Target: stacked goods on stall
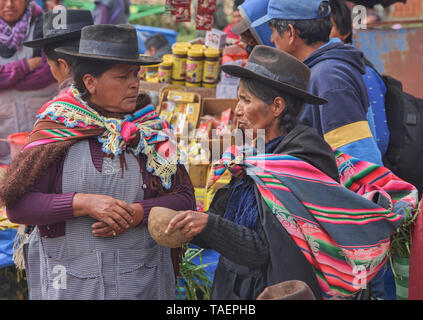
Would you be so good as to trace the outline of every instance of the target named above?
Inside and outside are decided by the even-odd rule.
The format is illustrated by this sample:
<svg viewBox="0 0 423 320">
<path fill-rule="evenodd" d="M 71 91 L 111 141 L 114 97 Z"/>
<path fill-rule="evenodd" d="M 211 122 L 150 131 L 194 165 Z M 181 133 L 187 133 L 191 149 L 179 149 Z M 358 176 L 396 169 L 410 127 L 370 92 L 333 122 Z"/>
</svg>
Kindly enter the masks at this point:
<svg viewBox="0 0 423 320">
<path fill-rule="evenodd" d="M 190 44 L 186 42 L 178 42 L 173 45 L 172 50 L 172 54 L 163 56 L 163 62 L 158 65 L 144 66 L 140 67 L 139 78 L 141 80 L 153 83 L 164 83 L 189 87 L 196 87 L 215 88 L 220 78 L 220 69 L 222 50 L 201 44 Z"/>
<path fill-rule="evenodd" d="M 199 94 L 185 91 L 167 90 L 163 90 L 160 99 L 160 103 L 158 112 L 161 118 L 168 121 L 171 125 L 174 133 L 177 138 L 184 137 L 182 138 L 189 137 L 189 133 L 194 133 L 194 130 L 197 126 L 201 112 L 201 97 Z"/>
<path fill-rule="evenodd" d="M 210 190 L 206 190 L 207 181 L 211 163 L 219 159 L 225 150 L 234 140 L 231 134 L 232 130 L 236 128 L 234 121 L 233 113 L 237 103 L 237 99 L 229 99 L 201 98 L 200 94 L 184 91 L 185 88 L 170 87 L 165 88 L 161 91 L 158 109 L 158 113 L 162 119 L 166 119 L 171 124 L 174 133 L 177 139 L 181 157 L 181 162 L 186 165 L 194 187 L 197 203 L 197 210 L 203 211 L 207 210 L 218 188 L 229 182 L 230 176 L 220 179 L 220 184 Z"/>
</svg>

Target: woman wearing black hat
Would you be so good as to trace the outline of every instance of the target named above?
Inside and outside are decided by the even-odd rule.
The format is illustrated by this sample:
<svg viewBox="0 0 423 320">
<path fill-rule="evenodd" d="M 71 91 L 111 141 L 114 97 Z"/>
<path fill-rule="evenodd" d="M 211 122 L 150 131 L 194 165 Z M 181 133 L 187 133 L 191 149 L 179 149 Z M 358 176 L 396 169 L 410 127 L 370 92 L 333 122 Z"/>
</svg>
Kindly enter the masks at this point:
<svg viewBox="0 0 423 320">
<path fill-rule="evenodd" d="M 183 166 L 174 161 L 174 155 L 165 153 L 169 148 L 168 124 L 160 119 L 151 105 L 138 111 L 137 102 L 139 86 L 138 72 L 140 66 L 160 63 L 156 58 L 139 56 L 135 29 L 127 25 L 97 25 L 83 27 L 79 47 L 55 49 L 76 59 L 72 67 L 74 86 L 51 101 L 40 110 L 40 119 L 36 124 L 22 153 L 13 161 L 0 190 L 1 201 L 6 204 L 9 219 L 17 223 L 36 226 L 23 247 L 30 299 L 173 299 L 175 294 L 175 273 L 179 263 L 174 251 L 157 245 L 149 234 L 147 226 L 149 212 L 152 207 L 159 206 L 180 210 L 195 209 L 194 191 L 188 175 Z"/>
<path fill-rule="evenodd" d="M 305 102 L 316 106 L 328 102 L 306 92 L 311 70 L 297 59 L 277 49 L 265 46 L 255 46 L 244 69 L 235 65 L 225 65 L 221 68 L 227 73 L 241 79 L 238 91 L 239 101 L 235 111 L 240 129 L 246 134 L 249 130 L 258 140 L 260 130 L 264 130 L 265 150 L 259 151 L 246 147 L 232 146 L 213 167 L 210 179 L 211 185 L 228 169 L 232 175 L 231 183 L 217 191 L 208 213 L 188 211 L 178 214 L 170 222 L 165 233 L 170 234 L 178 229 L 195 244 L 201 247 L 218 251 L 221 255 L 215 274 L 211 295 L 211 299 L 256 299 L 265 288 L 288 280 L 300 280 L 308 285 L 317 299 L 363 297 L 363 288 L 379 271 L 387 257 L 389 246 L 383 244 L 390 236 L 395 228 L 394 224 L 390 225 L 390 212 L 381 216 L 380 211 L 387 210 L 340 185 L 340 173 L 362 172 L 354 166 L 357 160 L 346 161 L 349 156 L 336 153 L 336 161 L 333 151 L 314 128 L 297 124 L 297 117 Z M 412 205 L 416 205 L 416 189 L 402 181 L 402 187 L 413 191 Z M 359 184 L 354 187 L 363 190 L 372 186 Z M 369 181 L 381 181 L 373 176 Z M 388 169 L 380 169 L 383 176 Z M 361 267 L 363 272 L 360 277 L 358 271 Z"/>
<path fill-rule="evenodd" d="M 55 24 L 62 12 L 52 12 L 50 11 L 43 14 L 43 37 L 26 42 L 24 42 L 24 45 L 31 48 L 42 49 L 46 55 L 49 66 L 54 77 L 59 82 L 59 92 L 66 90 L 70 87 L 73 81 L 70 70 L 72 63 L 74 59 L 69 56 L 55 52 L 55 49 L 59 47 L 78 47 L 82 28 L 89 25 L 93 25 L 93 19 L 90 10 L 67 10 L 63 13 L 66 15 L 66 25 L 58 27 Z"/>
<path fill-rule="evenodd" d="M 285 254 L 289 255 L 290 263 L 286 270 L 277 275 L 273 284 L 288 280 L 302 280 L 311 287 L 316 297 L 321 297 L 317 281 L 309 264 L 288 235 L 272 229 L 273 222 L 262 221 L 263 207 L 256 204 L 261 201 L 257 198 L 253 181 L 248 177 L 241 179 L 233 179 L 229 185 L 219 190 L 214 198 L 208 213 L 193 213 L 187 212 L 178 216 L 170 223 L 168 232 L 172 233 L 175 229 L 180 228 L 187 233 L 187 238 L 193 238 L 192 242 L 204 248 L 212 248 L 223 255 L 216 270 L 211 299 L 255 299 L 269 284 L 264 274 L 270 261 L 270 256 L 274 254 L 265 234 L 269 230 L 278 241 L 284 241 Z M 262 46 L 256 46 L 251 55 L 245 69 L 232 66 L 223 66 L 222 69 L 229 74 L 241 78 L 238 92 L 239 100 L 235 113 L 238 119 L 239 128 L 243 131 L 250 129 L 257 135 L 257 129 L 265 129 L 266 153 L 283 153 L 294 154 L 310 162 L 335 179 L 339 179 L 336 165 L 332 150 L 318 135 L 313 128 L 296 125 L 296 117 L 305 101 L 324 104 L 324 100 L 306 93 L 308 68 L 301 63 L 273 48 Z M 297 84 L 285 84 L 278 80 L 270 80 L 278 77 L 289 79 L 297 78 Z"/>
</svg>

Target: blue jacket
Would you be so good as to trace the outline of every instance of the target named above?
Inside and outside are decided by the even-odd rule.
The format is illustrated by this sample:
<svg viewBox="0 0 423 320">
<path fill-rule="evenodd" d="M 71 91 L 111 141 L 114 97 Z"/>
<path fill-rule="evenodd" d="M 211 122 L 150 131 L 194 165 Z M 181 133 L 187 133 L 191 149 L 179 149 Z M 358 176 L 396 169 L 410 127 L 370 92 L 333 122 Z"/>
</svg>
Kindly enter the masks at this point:
<svg viewBox="0 0 423 320">
<path fill-rule="evenodd" d="M 309 92 L 329 100 L 328 104 L 320 106 L 305 105 L 304 109 L 299 118 L 300 123 L 314 127 L 332 147 L 359 159 L 382 165 L 381 155 L 375 139 L 372 134 L 367 118 L 368 109 L 370 104 L 367 89 L 362 77 L 366 71 L 363 53 L 352 46 L 342 44 L 336 38 L 310 55 L 304 62 L 311 70 L 311 76 L 309 84 Z"/>
<path fill-rule="evenodd" d="M 387 122 L 385 103 L 385 97 L 387 88 L 383 80 L 377 72 L 371 66 L 366 66 L 366 74 L 362 76 L 367 88 L 370 102 L 370 105 L 367 117 L 369 122 L 372 133 L 375 138 L 382 157 L 386 154 L 389 144 L 390 134 Z"/>
</svg>

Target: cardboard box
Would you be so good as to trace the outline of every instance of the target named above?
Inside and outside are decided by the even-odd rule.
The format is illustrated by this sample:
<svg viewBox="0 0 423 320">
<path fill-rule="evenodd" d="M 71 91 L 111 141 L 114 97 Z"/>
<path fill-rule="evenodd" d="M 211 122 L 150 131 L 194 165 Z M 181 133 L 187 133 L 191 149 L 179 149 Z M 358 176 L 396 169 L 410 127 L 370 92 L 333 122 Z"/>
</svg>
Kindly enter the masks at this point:
<svg viewBox="0 0 423 320">
<path fill-rule="evenodd" d="M 223 112 L 230 108 L 231 108 L 234 112 L 239 99 L 226 99 L 208 98 L 204 98 L 202 102 L 202 115 L 211 115 L 220 118 Z M 211 155 L 211 162 L 213 162 L 220 159 L 225 150 L 231 145 L 235 143 L 235 137 L 231 136 L 221 136 L 218 138 L 214 138 L 211 135 L 208 142 Z"/>
<path fill-rule="evenodd" d="M 221 116 L 222 112 L 223 112 L 229 108 L 231 108 L 234 112 L 238 102 L 238 99 L 225 99 L 209 98 L 205 98 L 203 99 L 202 100 L 202 115 L 213 115 L 219 117 Z"/>
<path fill-rule="evenodd" d="M 195 188 L 196 207 L 196 209 L 198 212 L 202 212 L 206 211 L 205 208 L 207 196 L 207 192 L 206 188 Z"/>
<path fill-rule="evenodd" d="M 188 171 L 194 188 L 202 188 L 206 187 L 207 183 L 208 176 L 209 170 L 210 165 L 206 164 L 202 164 L 198 165 L 189 165 L 189 169 Z"/>
<path fill-rule="evenodd" d="M 206 32 L 205 39 L 205 44 L 207 47 L 211 47 L 216 49 L 218 50 L 222 50 L 226 45 L 226 37 L 227 37 L 226 33 L 220 30 L 212 28 L 214 29 L 211 30 Z"/>
</svg>

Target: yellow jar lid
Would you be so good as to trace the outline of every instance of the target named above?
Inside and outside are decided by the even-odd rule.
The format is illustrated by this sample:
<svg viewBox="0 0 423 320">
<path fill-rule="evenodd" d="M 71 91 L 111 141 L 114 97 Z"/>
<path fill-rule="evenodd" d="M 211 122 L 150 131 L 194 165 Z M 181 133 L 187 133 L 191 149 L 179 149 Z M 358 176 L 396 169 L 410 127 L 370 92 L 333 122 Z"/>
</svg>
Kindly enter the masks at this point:
<svg viewBox="0 0 423 320">
<path fill-rule="evenodd" d="M 162 60 L 165 62 L 172 62 L 173 58 L 174 57 L 170 54 L 165 54 L 167 55 L 163 55 Z"/>
<path fill-rule="evenodd" d="M 188 50 L 188 48 L 186 47 L 179 47 L 175 46 L 172 50 L 173 54 L 180 55 L 186 55 Z"/>
<path fill-rule="evenodd" d="M 204 51 L 198 48 L 192 48 L 188 50 L 188 54 L 189 56 L 202 57 L 204 55 Z"/>
<path fill-rule="evenodd" d="M 208 48 L 204 45 L 200 44 L 193 44 L 195 45 L 191 45 L 191 49 L 200 50 L 204 51 Z"/>
<path fill-rule="evenodd" d="M 147 68 L 148 69 L 152 69 L 160 67 L 159 66 L 159 64 L 155 65 L 150 65 L 146 66 Z"/>
<path fill-rule="evenodd" d="M 184 48 L 190 48 L 190 46 L 191 46 L 189 42 L 178 42 L 174 44 L 173 47 L 173 48 L 177 47 Z"/>
<path fill-rule="evenodd" d="M 214 48 L 207 48 L 204 53 L 206 55 L 204 56 L 211 57 L 220 57 L 220 51 Z"/>
<path fill-rule="evenodd" d="M 165 60 L 163 62 L 159 64 L 159 68 L 161 66 L 167 67 L 171 67 L 173 63 L 171 62 L 173 61 Z"/>
</svg>

